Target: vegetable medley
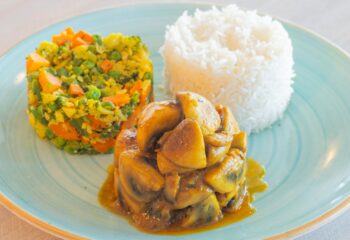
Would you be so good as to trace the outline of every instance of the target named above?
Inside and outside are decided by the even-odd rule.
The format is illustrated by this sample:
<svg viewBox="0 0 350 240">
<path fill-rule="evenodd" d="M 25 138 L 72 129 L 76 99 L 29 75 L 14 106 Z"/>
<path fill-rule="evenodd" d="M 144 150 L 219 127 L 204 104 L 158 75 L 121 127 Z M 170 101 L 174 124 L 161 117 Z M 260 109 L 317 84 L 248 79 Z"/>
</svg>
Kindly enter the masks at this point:
<svg viewBox="0 0 350 240">
<path fill-rule="evenodd" d="M 152 95 L 152 83 L 153 75 L 152 65 L 147 48 L 138 36 L 124 36 L 119 33 L 113 33 L 105 38 L 82 31 L 75 33 L 72 28 L 68 28 L 56 36 L 52 37 L 52 42 L 41 42 L 36 51 L 28 56 L 26 62 L 28 86 L 28 113 L 30 122 L 40 137 L 49 140 L 57 147 L 71 153 L 106 153 L 112 151 L 116 136 L 123 125 L 130 127 L 141 107 L 149 102 Z"/>
</svg>

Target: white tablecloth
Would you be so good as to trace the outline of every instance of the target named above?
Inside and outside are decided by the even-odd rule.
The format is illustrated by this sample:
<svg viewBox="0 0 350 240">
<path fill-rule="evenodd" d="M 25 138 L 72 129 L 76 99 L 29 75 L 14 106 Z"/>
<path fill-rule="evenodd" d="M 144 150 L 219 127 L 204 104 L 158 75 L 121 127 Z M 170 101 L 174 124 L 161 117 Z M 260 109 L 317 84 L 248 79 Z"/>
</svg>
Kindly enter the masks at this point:
<svg viewBox="0 0 350 240">
<path fill-rule="evenodd" d="M 125 3 L 146 2 L 147 1 L 119 0 L 58 0 L 34 0 L 30 1 L 22 0 L 0 0 L 0 22 L 1 26 L 0 35 L 0 54 L 2 54 L 8 49 L 12 47 L 18 42 L 28 36 L 56 22 L 87 12 L 115 6 L 121 3 Z M 350 53 L 350 0 L 239 0 L 233 1 L 225 0 L 217 1 L 213 0 L 210 2 L 235 3 L 242 7 L 250 9 L 255 9 L 285 19 L 292 21 L 321 34 Z M 0 239 L 34 239 L 38 240 L 47 239 L 57 239 L 57 238 L 31 226 L 11 213 L 3 207 L 0 206 Z M 299 240 L 314 239 L 350 239 L 350 209 L 336 219 L 320 228 L 298 238 Z"/>
</svg>

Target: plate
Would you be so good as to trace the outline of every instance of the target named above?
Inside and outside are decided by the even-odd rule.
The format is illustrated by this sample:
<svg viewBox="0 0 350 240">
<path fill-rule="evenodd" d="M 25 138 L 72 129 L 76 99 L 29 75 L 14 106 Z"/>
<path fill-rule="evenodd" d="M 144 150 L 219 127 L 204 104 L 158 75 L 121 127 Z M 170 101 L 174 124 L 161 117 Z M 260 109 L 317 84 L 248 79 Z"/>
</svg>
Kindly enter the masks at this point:
<svg viewBox="0 0 350 240">
<path fill-rule="evenodd" d="M 99 11 L 73 18 L 47 28 L 23 41 L 0 58 L 0 143 L 0 182 L 1 202 L 21 217 L 38 226 L 57 235 L 68 238 L 119 239 L 173 239 L 173 236 L 158 236 L 139 232 L 124 219 L 109 212 L 100 206 L 97 200 L 97 193 L 106 176 L 106 167 L 112 162 L 112 155 L 94 156 L 73 156 L 65 153 L 38 138 L 28 123 L 26 113 L 26 83 L 24 71 L 25 56 L 35 49 L 41 40 L 47 40 L 68 26 L 106 35 L 111 32 L 119 31 L 126 35 L 139 34 L 149 47 L 154 66 L 155 90 L 157 99 L 164 98 L 158 86 L 162 81 L 162 73 L 163 63 L 158 51 L 163 41 L 166 25 L 174 22 L 185 9 L 192 13 L 195 8 L 207 9 L 209 5 L 183 4 L 147 4 L 145 5 L 133 5 Z M 350 205 L 350 164 L 349 160 L 350 150 L 350 99 L 349 95 L 350 83 L 350 59 L 346 54 L 321 38 L 292 24 L 283 22 L 293 42 L 296 75 L 292 100 L 283 118 L 272 127 L 260 133 L 251 135 L 249 139 L 249 156 L 259 160 L 267 169 L 266 181 L 271 185 L 267 192 L 258 195 L 254 204 L 257 209 L 256 214 L 240 222 L 210 231 L 185 236 L 181 239 L 232 239 L 283 238 L 296 235 L 313 228 L 331 219 Z"/>
</svg>

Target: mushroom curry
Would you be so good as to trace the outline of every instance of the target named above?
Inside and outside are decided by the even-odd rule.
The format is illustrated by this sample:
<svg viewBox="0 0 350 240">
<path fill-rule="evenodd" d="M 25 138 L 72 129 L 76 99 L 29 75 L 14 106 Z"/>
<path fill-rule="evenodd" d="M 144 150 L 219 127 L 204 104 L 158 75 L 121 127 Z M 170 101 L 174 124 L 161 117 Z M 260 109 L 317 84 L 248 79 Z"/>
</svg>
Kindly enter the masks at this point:
<svg viewBox="0 0 350 240">
<path fill-rule="evenodd" d="M 251 198 L 248 188 L 253 186 L 255 192 L 266 190 L 266 184 L 259 180 L 264 176 L 264 170 L 254 163 L 249 164 L 260 170 L 255 173 L 247 173 L 248 165 L 246 157 L 247 147 L 247 138 L 245 133 L 240 130 L 236 121 L 229 108 L 221 105 L 213 106 L 206 98 L 191 92 L 178 92 L 174 101 L 154 102 L 146 106 L 139 116 L 136 127 L 122 130 L 116 141 L 114 156 L 115 161 L 109 177 L 100 192 L 100 202 L 106 207 L 128 216 L 137 227 L 149 231 L 163 231 L 167 229 L 180 230 L 212 224 L 217 222 L 230 213 L 242 216 L 238 213 L 243 205 L 251 210 L 245 215 L 249 215 L 254 212 L 250 205 Z M 248 174 L 252 179 L 247 179 Z"/>
</svg>

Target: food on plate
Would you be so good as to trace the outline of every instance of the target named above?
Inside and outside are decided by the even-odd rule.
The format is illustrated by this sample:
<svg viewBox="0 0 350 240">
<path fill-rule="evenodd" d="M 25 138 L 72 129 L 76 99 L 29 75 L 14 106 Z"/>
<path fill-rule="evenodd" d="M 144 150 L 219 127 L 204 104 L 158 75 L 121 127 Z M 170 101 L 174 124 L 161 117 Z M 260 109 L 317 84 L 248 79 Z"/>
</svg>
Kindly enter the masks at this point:
<svg viewBox="0 0 350 240">
<path fill-rule="evenodd" d="M 291 97 L 294 72 L 293 67 L 292 44 L 287 32 L 282 24 L 268 16 L 262 16 L 253 11 L 243 11 L 233 4 L 219 9 L 214 7 L 205 11 L 197 10 L 192 16 L 186 12 L 173 24 L 168 26 L 165 36 L 165 42 L 161 49 L 165 64 L 165 76 L 171 92 L 175 93 L 179 91 L 192 91 L 197 92 L 216 104 L 220 103 L 230 107 L 240 126 L 245 132 L 258 131 L 270 125 L 281 117 Z"/>
<path fill-rule="evenodd" d="M 166 229 L 185 229 L 212 224 L 221 220 L 226 213 L 234 214 L 242 208 L 244 202 L 249 210 L 247 216 L 253 212 L 250 206 L 251 197 L 248 191 L 247 178 L 248 165 L 246 157 L 247 147 L 247 135 L 239 129 L 238 125 L 229 108 L 219 104 L 215 106 L 205 98 L 193 92 L 177 92 L 175 101 L 164 101 L 151 103 L 140 113 L 136 127 L 122 130 L 116 139 L 114 166 L 110 169 L 111 174 L 100 193 L 100 200 L 103 205 L 131 217 L 136 226 L 149 231 L 160 231 Z M 251 184 L 255 184 L 254 190 L 263 191 L 261 179 L 265 172 L 261 169 L 258 176 L 250 172 Z M 255 169 L 260 169 L 257 163 Z"/>
<path fill-rule="evenodd" d="M 153 69 L 147 48 L 138 36 L 124 36 L 119 33 L 113 33 L 104 38 L 98 35 L 92 35 L 84 31 L 74 32 L 72 28 L 68 28 L 61 33 L 52 37 L 52 41 L 40 43 L 36 51 L 28 55 L 26 63 L 28 86 L 28 112 L 30 123 L 35 129 L 39 137 L 47 139 L 57 147 L 71 153 L 77 154 L 90 153 L 106 153 L 112 151 L 115 141 L 115 137 L 122 127 L 130 127 L 134 124 L 137 115 L 143 106 L 150 102 L 152 94 Z"/>
</svg>

